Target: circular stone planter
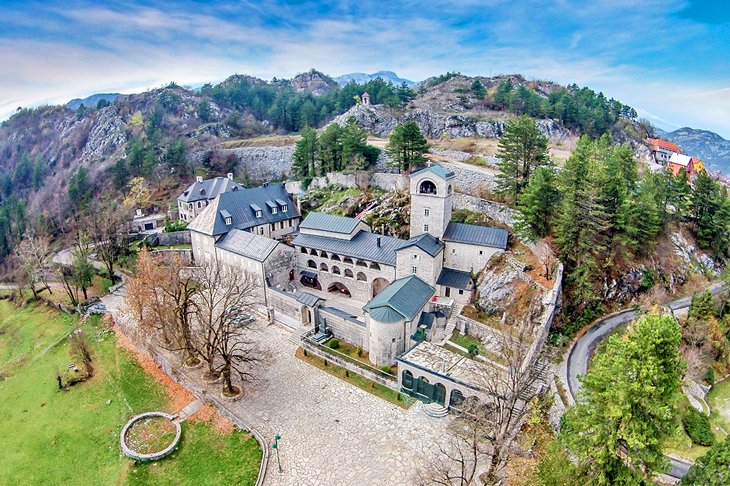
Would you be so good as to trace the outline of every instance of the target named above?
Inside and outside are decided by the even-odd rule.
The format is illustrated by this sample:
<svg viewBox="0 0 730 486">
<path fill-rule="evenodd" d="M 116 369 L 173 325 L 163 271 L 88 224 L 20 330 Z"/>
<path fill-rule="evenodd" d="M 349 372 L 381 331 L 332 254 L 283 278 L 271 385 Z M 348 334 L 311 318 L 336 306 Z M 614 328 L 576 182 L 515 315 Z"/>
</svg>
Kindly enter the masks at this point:
<svg viewBox="0 0 730 486">
<path fill-rule="evenodd" d="M 228 395 L 223 389 L 220 393 L 221 397 L 226 400 L 233 402 L 240 400 L 243 396 L 243 392 L 242 388 L 238 387 L 234 387 L 238 389 L 238 393 L 234 395 Z"/>
<path fill-rule="evenodd" d="M 197 362 L 190 363 L 187 361 L 183 363 L 183 367 L 187 369 L 198 369 L 203 367 L 203 360 L 199 359 L 198 360 Z"/>
<path fill-rule="evenodd" d="M 175 421 L 171 415 L 161 412 L 148 412 L 132 417 L 125 425 L 122 430 L 120 437 L 120 443 L 123 453 L 128 457 L 136 460 L 145 461 L 155 461 L 163 458 L 171 453 L 175 449 L 179 442 L 181 437 L 181 427 L 179 423 Z M 155 418 L 167 420 L 175 427 L 175 436 L 171 443 L 161 450 L 149 453 L 144 453 L 133 450 L 127 443 L 127 435 L 130 429 L 137 423 L 151 418 Z"/>
</svg>

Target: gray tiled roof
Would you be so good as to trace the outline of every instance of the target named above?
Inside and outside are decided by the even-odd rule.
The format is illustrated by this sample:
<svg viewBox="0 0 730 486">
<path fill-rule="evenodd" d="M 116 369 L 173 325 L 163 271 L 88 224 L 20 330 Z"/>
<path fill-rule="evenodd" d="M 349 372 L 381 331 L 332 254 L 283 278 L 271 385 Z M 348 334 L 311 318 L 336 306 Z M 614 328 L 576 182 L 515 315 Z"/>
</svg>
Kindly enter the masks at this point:
<svg viewBox="0 0 730 486">
<path fill-rule="evenodd" d="M 379 235 L 360 230 L 351 240 L 340 239 L 326 236 L 300 234 L 293 240 L 293 245 L 334 253 L 340 256 L 346 256 L 379 263 L 395 267 L 396 259 L 395 251 L 404 241 L 393 237 Z M 376 242 L 380 237 L 380 247 Z"/>
<path fill-rule="evenodd" d="M 300 229 L 309 229 L 336 233 L 349 234 L 363 221 L 353 218 L 323 213 L 311 212 L 306 217 L 299 226 Z"/>
<path fill-rule="evenodd" d="M 398 250 L 415 246 L 434 257 L 443 250 L 445 244 L 429 233 L 423 233 L 404 242 L 403 245 L 398 248 Z"/>
<path fill-rule="evenodd" d="M 261 262 L 265 260 L 279 243 L 275 240 L 241 230 L 233 229 L 221 238 L 214 246 L 248 258 Z"/>
<path fill-rule="evenodd" d="M 507 249 L 508 236 L 508 232 L 503 229 L 491 227 L 486 227 L 461 223 L 450 222 L 443 237 L 444 241 L 449 241 L 503 249 Z"/>
<path fill-rule="evenodd" d="M 397 322 L 401 320 L 412 321 L 434 294 L 435 289 L 416 276 L 412 275 L 393 282 L 362 308 L 369 313 L 371 318 L 384 322 Z"/>
<path fill-rule="evenodd" d="M 192 202 L 200 200 L 211 200 L 223 193 L 235 190 L 240 190 L 241 186 L 232 180 L 225 177 L 218 177 L 207 179 L 200 182 L 196 181 L 185 190 L 177 199 L 184 202 Z"/>
<path fill-rule="evenodd" d="M 234 228 L 245 230 L 255 226 L 287 220 L 299 216 L 297 209 L 291 200 L 283 185 L 277 184 L 264 187 L 264 186 L 223 193 L 204 209 L 190 224 L 188 228 L 194 231 L 215 236 L 226 233 Z M 287 202 L 287 212 L 278 209 L 276 214 L 272 214 L 267 203 L 279 199 Z M 232 216 L 232 225 L 227 226 L 221 213 L 224 209 Z M 254 207 L 261 207 L 261 218 L 256 218 Z"/>
<path fill-rule="evenodd" d="M 452 288 L 468 290 L 473 287 L 473 283 L 470 274 L 467 272 L 451 269 L 443 268 L 436 282 L 436 284 Z"/>
<path fill-rule="evenodd" d="M 308 292 L 300 292 L 296 294 L 296 300 L 301 303 L 307 306 L 312 307 L 318 302 L 324 299 Z"/>
<path fill-rule="evenodd" d="M 421 169 L 411 174 L 411 177 L 417 174 L 424 172 L 430 172 L 434 174 L 443 179 L 449 179 L 454 177 L 455 175 L 454 173 L 447 170 L 443 167 L 438 165 L 434 165 Z"/>
</svg>

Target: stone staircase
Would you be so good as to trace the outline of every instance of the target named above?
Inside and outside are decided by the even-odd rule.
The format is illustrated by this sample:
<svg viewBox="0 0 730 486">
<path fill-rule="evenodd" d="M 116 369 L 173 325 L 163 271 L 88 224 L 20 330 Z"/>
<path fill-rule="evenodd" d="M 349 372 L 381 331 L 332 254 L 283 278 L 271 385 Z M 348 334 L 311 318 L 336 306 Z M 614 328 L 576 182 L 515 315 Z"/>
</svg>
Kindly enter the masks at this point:
<svg viewBox="0 0 730 486">
<path fill-rule="evenodd" d="M 434 418 L 443 418 L 448 415 L 448 411 L 446 408 L 435 402 L 433 402 L 428 404 L 424 404 L 422 407 L 423 412 L 428 416 Z"/>
</svg>

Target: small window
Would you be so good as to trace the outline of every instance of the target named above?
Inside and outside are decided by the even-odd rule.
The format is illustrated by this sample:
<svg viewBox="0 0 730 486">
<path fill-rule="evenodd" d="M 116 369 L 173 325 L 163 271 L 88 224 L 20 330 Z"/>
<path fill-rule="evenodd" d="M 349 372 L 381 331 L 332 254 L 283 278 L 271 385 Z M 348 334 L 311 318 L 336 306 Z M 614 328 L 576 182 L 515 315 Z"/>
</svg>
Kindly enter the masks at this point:
<svg viewBox="0 0 730 486">
<path fill-rule="evenodd" d="M 281 209 L 283 213 L 288 211 L 288 205 L 284 205 L 284 207 L 283 205 Z"/>
<path fill-rule="evenodd" d="M 256 218 L 261 218 L 262 216 L 262 211 L 260 210 L 256 210 L 256 214 L 255 212 Z"/>
<path fill-rule="evenodd" d="M 396 342 L 396 338 L 392 338 L 392 343 L 395 343 Z"/>
<path fill-rule="evenodd" d="M 452 252 L 450 253 L 455 254 L 456 254 L 456 249 L 454 248 L 452 248 Z"/>
<path fill-rule="evenodd" d="M 415 274 L 417 273 L 417 266 L 412 266 L 412 273 Z"/>
<path fill-rule="evenodd" d="M 414 254 L 413 257 L 414 260 L 418 260 L 419 259 L 419 255 L 418 254 Z"/>
<path fill-rule="evenodd" d="M 277 209 L 276 207 L 272 207 L 271 209 L 271 213 L 273 214 L 277 214 Z"/>
<path fill-rule="evenodd" d="M 459 289 L 459 295 L 463 295 L 464 294 L 464 290 L 463 289 Z"/>
<path fill-rule="evenodd" d="M 354 274 L 353 274 L 352 270 L 348 269 L 345 269 L 344 274 L 344 276 L 350 278 L 354 278 Z"/>
<path fill-rule="evenodd" d="M 429 230 L 429 226 L 428 224 L 424 224 L 424 232 L 428 232 Z"/>
<path fill-rule="evenodd" d="M 290 219 L 288 221 L 288 226 L 291 227 L 292 227 L 292 223 L 293 225 L 292 221 L 294 220 Z"/>
<path fill-rule="evenodd" d="M 271 226 L 271 231 L 275 231 L 276 227 L 275 229 L 275 223 L 271 223 L 270 228 Z"/>
<path fill-rule="evenodd" d="M 479 255 L 483 255 L 483 250 L 480 250 L 479 253 Z"/>
<path fill-rule="evenodd" d="M 232 223 L 232 217 L 228 217 L 226 218 L 225 219 L 225 224 L 227 225 L 231 225 Z"/>
<path fill-rule="evenodd" d="M 430 217 L 430 208 L 426 207 L 425 209 L 424 207 L 424 216 L 428 217 L 429 215 Z"/>
</svg>

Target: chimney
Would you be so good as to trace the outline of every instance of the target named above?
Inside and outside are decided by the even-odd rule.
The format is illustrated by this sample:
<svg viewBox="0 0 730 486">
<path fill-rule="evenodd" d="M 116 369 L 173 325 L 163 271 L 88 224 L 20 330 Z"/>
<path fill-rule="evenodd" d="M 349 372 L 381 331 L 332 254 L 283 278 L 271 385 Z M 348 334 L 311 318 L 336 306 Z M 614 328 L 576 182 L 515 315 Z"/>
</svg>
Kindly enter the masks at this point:
<svg viewBox="0 0 730 486">
<path fill-rule="evenodd" d="M 137 217 L 141 217 L 143 214 L 142 215 L 142 210 L 143 209 L 139 208 L 137 209 L 136 210 L 136 215 Z"/>
<path fill-rule="evenodd" d="M 203 177 L 201 176 L 196 176 L 196 181 L 199 182 L 203 182 Z"/>
<path fill-rule="evenodd" d="M 229 173 L 228 172 L 227 177 L 229 180 L 233 180 L 233 173 Z"/>
<path fill-rule="evenodd" d="M 378 235 L 376 241 L 377 243 L 377 247 L 380 248 L 381 246 L 381 237 L 382 236 Z"/>
</svg>

